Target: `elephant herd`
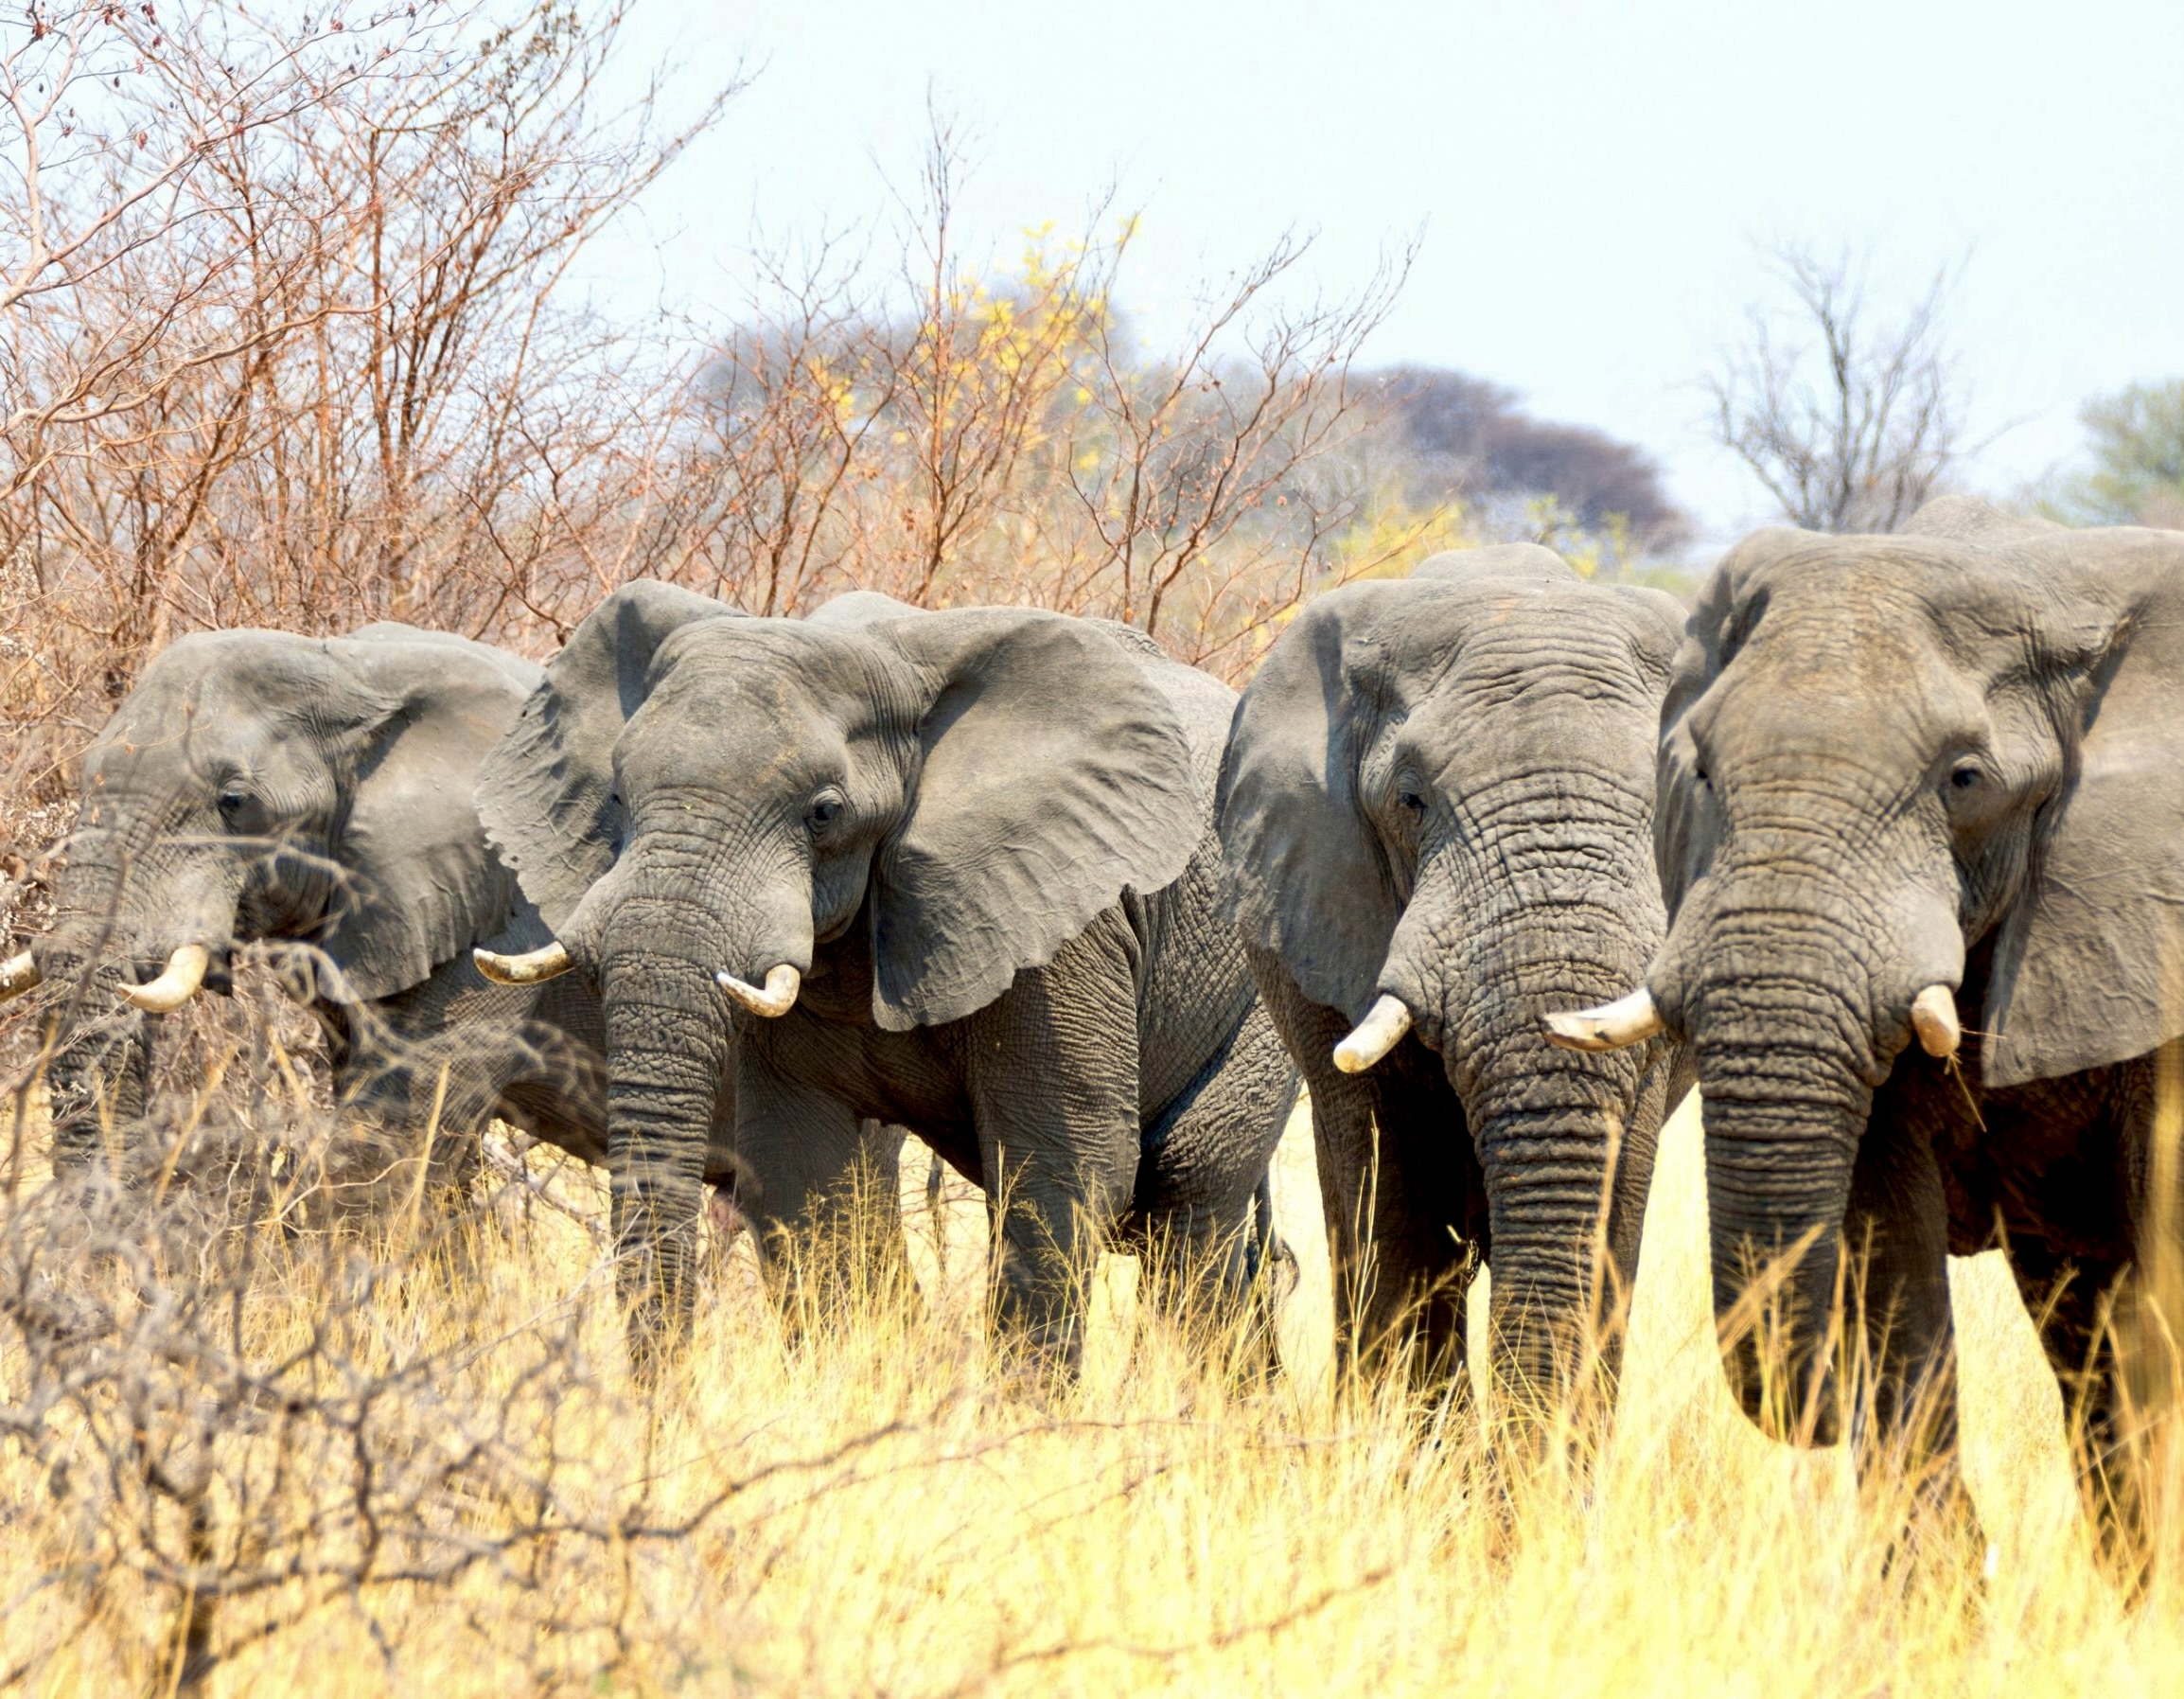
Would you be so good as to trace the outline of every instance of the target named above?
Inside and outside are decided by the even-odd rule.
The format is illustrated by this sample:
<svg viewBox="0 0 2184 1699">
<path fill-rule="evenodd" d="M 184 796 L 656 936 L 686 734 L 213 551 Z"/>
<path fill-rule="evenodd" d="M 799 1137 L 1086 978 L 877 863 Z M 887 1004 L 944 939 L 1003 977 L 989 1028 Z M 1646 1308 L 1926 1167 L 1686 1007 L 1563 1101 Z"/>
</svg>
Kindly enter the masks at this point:
<svg viewBox="0 0 2184 1699">
<path fill-rule="evenodd" d="M 2184 535 L 2059 528 L 1952 499 L 1889 537 L 1763 530 L 1729 552 L 1689 613 L 1662 592 L 1589 583 L 1541 547 L 1480 548 L 1317 596 L 1279 632 L 1241 697 L 1123 625 L 1013 608 L 926 611 L 857 592 L 799 619 L 761 618 L 656 582 L 611 594 L 543 669 L 483 644 L 386 624 L 327 641 L 256 630 L 186 636 L 154 659 L 89 751 L 51 930 L 0 967 L 0 998 L 49 985 L 55 1169 L 105 1161 L 144 1115 L 152 1018 L 227 983 L 237 945 L 263 941 L 324 1028 L 344 1112 L 389 1127 L 432 1127 L 445 1163 L 495 1116 L 607 1169 L 633 1354 L 659 1373 L 697 1301 L 693 1251 L 709 1185 L 733 1196 L 778 1290 L 800 1279 L 799 1248 L 857 1216 L 899 1258 L 896 1176 L 905 1127 L 986 1193 L 993 1230 L 995 1325 L 1059 1368 L 1081 1352 L 1083 1270 L 1102 1244 L 1163 1246 L 1179 1315 L 1262 1301 L 1273 1230 L 1266 1175 L 1301 1074 L 1311 1099 L 1344 1363 L 1400 1357 L 1428 1388 L 1462 1372 L 1469 1275 L 1490 1265 L 1495 1382 L 1512 1395 L 1567 1388 L 1573 1346 L 1631 1283 L 1659 1128 L 1691 1083 L 1701 1088 L 1715 1303 L 1731 1386 L 1769 1432 L 1897 1459 L 1956 1488 L 1948 1257 L 2004 1248 L 2080 1430 L 2080 1475 L 2108 1553 L 2129 1567 L 2147 1552 L 2146 1500 L 2135 1485 L 2149 1267 L 2184 1210 L 2158 1053 L 2184 1033 Z"/>
</svg>

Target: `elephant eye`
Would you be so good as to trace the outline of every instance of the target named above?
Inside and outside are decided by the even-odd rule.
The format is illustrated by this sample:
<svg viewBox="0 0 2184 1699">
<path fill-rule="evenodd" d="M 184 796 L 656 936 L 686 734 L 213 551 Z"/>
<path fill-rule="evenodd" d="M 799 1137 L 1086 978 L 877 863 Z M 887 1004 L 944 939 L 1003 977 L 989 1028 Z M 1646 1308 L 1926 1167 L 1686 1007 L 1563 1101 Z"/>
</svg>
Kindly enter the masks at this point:
<svg viewBox="0 0 2184 1699">
<path fill-rule="evenodd" d="M 1424 798 L 1417 792 L 1409 789 L 1403 789 L 1399 793 L 1398 802 L 1402 808 L 1415 814 L 1422 814 L 1425 808 Z"/>
<path fill-rule="evenodd" d="M 238 788 L 231 787 L 221 792 L 218 800 L 218 806 L 224 823 L 232 829 L 242 829 L 252 806 L 253 800 L 250 793 Z"/>
<path fill-rule="evenodd" d="M 838 820 L 844 809 L 843 799 L 836 792 L 821 793 L 813 803 L 806 816 L 808 828 L 816 835 L 823 834 Z"/>
<path fill-rule="evenodd" d="M 1951 788 L 1960 791 L 1972 789 L 1981 784 L 1984 776 L 1982 770 L 1976 763 L 1963 762 L 1955 766 L 1950 772 L 1948 782 Z"/>
</svg>

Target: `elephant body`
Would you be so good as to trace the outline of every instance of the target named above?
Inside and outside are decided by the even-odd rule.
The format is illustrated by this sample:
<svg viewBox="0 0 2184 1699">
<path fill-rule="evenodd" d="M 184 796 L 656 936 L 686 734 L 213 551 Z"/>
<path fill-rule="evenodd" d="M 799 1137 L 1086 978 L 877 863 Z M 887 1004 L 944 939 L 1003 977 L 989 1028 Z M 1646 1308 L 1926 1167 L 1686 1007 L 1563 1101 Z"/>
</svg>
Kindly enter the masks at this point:
<svg viewBox="0 0 2184 1699">
<path fill-rule="evenodd" d="M 493 1115 L 595 1163 L 606 1159 L 603 1032 L 597 998 L 579 981 L 509 988 L 481 978 L 471 949 L 522 950 L 547 936 L 537 911 L 486 844 L 471 799 L 480 760 L 511 724 L 543 675 L 537 666 L 488 646 L 390 623 L 330 640 L 248 629 L 188 635 L 156 656 L 85 756 L 82 809 L 57 888 L 58 926 L 27 952 L 37 977 L 61 995 L 49 1076 L 57 1171 L 76 1171 L 102 1157 L 110 1129 L 126 1142 L 144 1111 L 152 1034 L 162 1017 L 129 1006 L 122 995 L 191 948 L 203 952 L 203 984 L 224 992 L 236 946 L 272 942 L 286 987 L 310 1006 L 325 1033 L 343 1115 L 397 1131 L 437 1130 L 443 1174 Z M 860 1155 L 889 1174 L 901 1137 L 848 1124 L 826 1129 L 837 1162 Z M 732 1126 L 713 1132 L 706 1177 L 728 1186 L 739 1168 Z M 760 1160 L 776 1196 L 799 1193 L 795 1178 Z"/>
<path fill-rule="evenodd" d="M 1231 694 L 1123 628 L 1024 610 L 921 612 L 874 595 L 849 595 L 802 622 L 755 618 L 660 584 L 632 584 L 588 617 L 484 772 L 478 799 L 489 830 L 555 929 L 562 965 L 599 986 L 608 1040 L 608 1168 L 640 1361 L 681 1324 L 692 1300 L 684 1267 L 705 1126 L 725 1100 L 796 1140 L 801 1118 L 849 1113 L 904 1124 L 986 1191 L 995 1226 L 999 1318 L 1058 1361 L 1075 1360 L 1089 1255 L 1117 1226 L 1173 1239 L 1190 1286 L 1237 1287 L 1251 1262 L 1247 1223 L 1295 1085 L 1235 941 L 1220 922 L 1209 805 Z"/>
<path fill-rule="evenodd" d="M 1236 913 L 1263 993 L 1310 1091 L 1344 1349 L 1352 1360 L 1410 1337 L 1429 1380 L 1461 1369 L 1466 1284 L 1482 1256 L 1492 1265 L 1497 1371 L 1519 1403 L 1551 1402 L 1567 1380 L 1594 1308 L 1634 1276 L 1645 1196 L 1679 1057 L 1665 1042 L 1607 1059 L 1551 1048 L 1539 1019 L 1577 988 L 1617 989 L 1652 956 L 1664 924 L 1651 851 L 1652 744 L 1682 610 L 1658 592 L 1588 585 L 1547 549 L 1515 545 L 1437 556 L 1408 580 L 1357 583 L 1311 602 L 1284 632 L 1242 697 L 1224 772 L 1220 809 Z"/>
<path fill-rule="evenodd" d="M 2071 531 L 1950 499 L 1890 538 L 1762 531 L 1726 557 L 1693 614 L 1663 719 L 1658 849 L 1673 926 L 1640 991 L 1660 1025 L 1694 1045 L 1703 1092 L 1716 1300 L 1731 1380 L 1753 1417 L 1793 1439 L 1833 1440 L 1846 1406 L 1867 1460 L 1890 1455 L 1927 1472 L 1931 1491 L 1956 1500 L 1954 1358 L 1946 1257 L 2004 1247 L 2082 1436 L 2081 1477 L 2109 1555 L 2135 1571 L 2146 1550 L 2136 1473 L 2140 1272 L 2174 1255 L 2156 1227 L 2180 1218 L 2174 1167 L 2158 1196 L 2156 1052 L 2184 1028 L 2184 538 L 2143 530 Z M 1839 1290 L 1854 1312 L 1845 1381 L 1826 1327 Z M 1749 1322 L 1765 1308 L 1782 1324 L 1784 1363 L 1765 1362 Z M 1751 1280 L 1770 1262 L 1788 1269 L 1773 1298 L 1757 1306 Z"/>
</svg>

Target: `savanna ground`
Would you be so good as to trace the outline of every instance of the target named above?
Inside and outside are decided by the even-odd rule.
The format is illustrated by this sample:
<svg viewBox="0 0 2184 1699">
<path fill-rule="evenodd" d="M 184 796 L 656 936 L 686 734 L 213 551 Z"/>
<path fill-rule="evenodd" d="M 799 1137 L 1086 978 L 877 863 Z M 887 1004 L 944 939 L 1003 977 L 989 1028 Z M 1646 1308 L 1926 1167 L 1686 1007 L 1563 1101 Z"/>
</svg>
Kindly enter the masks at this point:
<svg viewBox="0 0 2184 1699">
<path fill-rule="evenodd" d="M 983 1208 L 953 1176 L 934 1211 L 913 1143 L 903 1195 L 922 1303 L 869 1302 L 789 1343 L 742 1240 L 716 1257 L 686 1371 L 649 1403 L 625 1379 L 593 1176 L 538 1154 L 499 1163 L 455 1244 L 371 1263 L 356 1235 L 230 1227 L 169 1235 L 165 1265 L 29 1280 L 40 1179 L 22 1170 L 0 1369 L 0 1582 L 8 1667 L 27 1690 L 489 1694 L 514 1691 L 867 1693 L 1360 1692 L 1822 1694 L 2175 1691 L 2184 1671 L 2175 1552 L 2153 1597 L 2133 1613 L 2092 1572 L 2066 1468 L 2060 1404 L 2004 1269 L 1989 1257 L 1955 1268 L 1964 1351 L 1966 1468 L 1995 1545 L 1989 1580 L 1886 1563 L 1900 1497 L 1854 1486 L 1842 1453 L 1794 1454 L 1760 1440 L 1734 1410 L 1713 1359 L 1698 1116 L 1689 1105 L 1669 1126 L 1652 1198 L 1618 1421 L 1590 1489 L 1552 1471 L 1519 1482 L 1506 1522 L 1471 1412 L 1422 1418 L 1391 1385 L 1340 1405 L 1329 1395 L 1330 1294 L 1307 1116 L 1300 1110 L 1280 1151 L 1278 1213 L 1300 1267 L 1279 1322 L 1287 1379 L 1237 1392 L 1137 1311 L 1133 1259 L 1102 1264 L 1083 1381 L 1058 1403 L 1032 1399 L 991 1360 L 979 1323 Z M 248 1281 L 222 1283 L 239 1240 L 256 1245 Z M 30 1291 L 44 1293 L 44 1332 L 25 1319 Z M 218 1300 L 192 1317 L 193 1279 Z"/>
</svg>

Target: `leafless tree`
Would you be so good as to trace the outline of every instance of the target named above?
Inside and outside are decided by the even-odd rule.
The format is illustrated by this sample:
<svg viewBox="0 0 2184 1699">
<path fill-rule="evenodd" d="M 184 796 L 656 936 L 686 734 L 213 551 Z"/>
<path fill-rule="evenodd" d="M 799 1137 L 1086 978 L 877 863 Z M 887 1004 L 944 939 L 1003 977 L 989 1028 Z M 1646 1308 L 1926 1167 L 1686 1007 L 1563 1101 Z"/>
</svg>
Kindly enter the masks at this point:
<svg viewBox="0 0 2184 1699">
<path fill-rule="evenodd" d="M 1946 311 L 1958 274 L 1948 266 L 1937 270 L 1924 291 L 1893 317 L 1872 304 L 1865 261 L 1847 248 L 1830 257 L 1789 243 L 1767 256 L 1782 293 L 1750 310 L 1746 336 L 1704 380 L 1716 439 L 1752 470 L 1785 519 L 1805 528 L 1832 532 L 1887 532 L 1906 522 L 1970 450 L 1964 438 L 1966 398 L 1945 331 Z"/>
<path fill-rule="evenodd" d="M 719 562 L 701 586 L 763 612 L 790 612 L 854 581 L 925 606 L 976 599 L 1027 603 L 1124 620 L 1156 635 L 1185 659 L 1228 673 L 1242 669 L 1275 619 L 1315 587 L 1382 563 L 1403 538 L 1341 551 L 1359 522 L 1369 474 L 1349 451 L 1387 403 L 1353 368 L 1400 287 L 1410 256 L 1396 254 L 1349 296 L 1290 302 L 1310 241 L 1286 236 L 1211 292 L 1177 346 L 1149 349 L 1118 304 L 1135 223 L 1101 200 L 1072 239 L 1038 232 L 1014 264 L 992 265 L 966 252 L 957 211 L 966 154 L 945 116 L 936 115 L 916 186 L 900 198 L 899 263 L 879 277 L 835 243 L 761 263 L 761 284 L 716 348 L 699 389 L 697 453 L 713 457 L 719 491 L 702 543 Z"/>
<path fill-rule="evenodd" d="M 287 9 L 40 6 L 0 36 L 0 553 L 24 566 L 37 607 L 35 653 L 5 654 L 8 717 L 43 753 L 25 779 L 45 788 L 150 651 L 190 628 L 251 623 L 326 631 L 388 616 L 508 638 L 557 626 L 556 598 L 586 598 L 676 554 L 687 526 L 659 524 L 665 443 L 688 364 L 666 338 L 600 322 L 562 287 L 578 256 L 722 110 L 733 75 L 673 117 L 656 77 L 625 100 L 609 95 L 625 14 L 540 0 L 421 0 L 335 16 Z"/>
</svg>

